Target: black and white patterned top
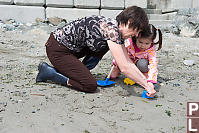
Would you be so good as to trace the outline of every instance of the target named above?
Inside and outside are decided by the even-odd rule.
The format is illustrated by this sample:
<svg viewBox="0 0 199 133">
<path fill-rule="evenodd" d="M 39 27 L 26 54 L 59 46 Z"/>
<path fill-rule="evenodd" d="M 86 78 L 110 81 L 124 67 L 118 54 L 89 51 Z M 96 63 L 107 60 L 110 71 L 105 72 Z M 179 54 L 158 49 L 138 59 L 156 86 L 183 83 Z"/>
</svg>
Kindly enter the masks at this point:
<svg viewBox="0 0 199 133">
<path fill-rule="evenodd" d="M 122 42 L 123 42 L 119 33 L 117 21 L 113 19 L 102 17 L 104 16 L 91 16 L 89 17 L 84 17 L 84 18 L 73 21 L 65 25 L 64 27 L 56 29 L 53 33 L 54 36 L 57 41 L 65 46 L 69 49 L 75 52 L 81 52 L 82 48 L 88 47 L 91 51 L 96 52 L 98 52 L 108 47 L 107 40 L 110 40 L 118 44 L 122 44 Z"/>
</svg>

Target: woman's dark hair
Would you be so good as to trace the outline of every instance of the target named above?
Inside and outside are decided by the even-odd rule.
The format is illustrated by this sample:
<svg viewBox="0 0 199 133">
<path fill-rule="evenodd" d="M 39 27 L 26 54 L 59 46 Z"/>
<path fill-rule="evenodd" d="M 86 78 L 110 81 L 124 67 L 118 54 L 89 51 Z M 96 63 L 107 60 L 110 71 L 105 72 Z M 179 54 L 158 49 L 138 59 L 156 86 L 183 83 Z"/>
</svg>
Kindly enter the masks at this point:
<svg viewBox="0 0 199 133">
<path fill-rule="evenodd" d="M 156 29 L 152 24 L 149 24 L 147 28 L 139 33 L 139 37 L 144 38 L 149 38 L 150 37 L 152 41 L 154 41 L 157 35 L 157 33 L 158 31 L 159 39 L 157 42 L 152 42 L 154 45 L 159 44 L 158 50 L 160 50 L 162 47 L 162 33 L 160 29 Z M 133 37 L 132 40 L 135 44 L 136 42 L 136 37 Z"/>
<path fill-rule="evenodd" d="M 122 11 L 116 18 L 116 19 L 119 24 L 122 23 L 120 24 L 125 24 L 125 25 L 129 22 L 127 21 L 131 22 L 129 24 L 129 28 L 137 29 L 136 28 L 138 29 L 136 30 L 144 30 L 148 24 L 148 18 L 144 10 L 141 8 L 137 6 L 131 6 L 127 8 Z"/>
</svg>

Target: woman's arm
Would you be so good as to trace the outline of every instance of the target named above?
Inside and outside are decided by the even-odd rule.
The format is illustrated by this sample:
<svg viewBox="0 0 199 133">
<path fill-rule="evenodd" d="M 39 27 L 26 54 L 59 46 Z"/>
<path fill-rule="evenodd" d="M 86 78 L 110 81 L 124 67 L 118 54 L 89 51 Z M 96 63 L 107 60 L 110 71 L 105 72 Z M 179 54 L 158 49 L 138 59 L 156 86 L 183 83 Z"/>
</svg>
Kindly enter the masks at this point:
<svg viewBox="0 0 199 133">
<path fill-rule="evenodd" d="M 128 55 L 126 49 L 123 45 L 119 45 L 109 40 L 107 42 L 109 47 L 112 54 L 112 55 L 116 61 L 122 73 L 129 78 L 133 80 L 137 83 L 139 84 L 146 89 L 149 94 L 149 96 L 154 96 L 156 92 L 153 85 L 147 83 L 147 79 L 146 78 L 135 65 L 131 60 Z"/>
</svg>

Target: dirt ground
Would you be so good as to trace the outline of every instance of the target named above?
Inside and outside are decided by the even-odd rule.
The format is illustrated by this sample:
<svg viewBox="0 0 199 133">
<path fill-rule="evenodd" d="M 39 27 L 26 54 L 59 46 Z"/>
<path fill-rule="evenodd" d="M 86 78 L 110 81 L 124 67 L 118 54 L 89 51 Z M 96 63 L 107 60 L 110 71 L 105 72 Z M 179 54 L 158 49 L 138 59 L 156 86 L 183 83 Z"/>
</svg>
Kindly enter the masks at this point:
<svg viewBox="0 0 199 133">
<path fill-rule="evenodd" d="M 26 28 L 21 30 L 7 31 L 0 29 L 0 119 L 0 132 L 3 133 L 89 133 L 185 133 L 187 124 L 186 109 L 186 105 L 187 101 L 199 101 L 199 91 L 198 87 L 199 83 L 199 38 L 193 38 L 181 37 L 167 33 L 163 33 L 163 48 L 158 52 L 159 70 L 159 74 L 158 78 L 159 84 L 159 91 L 157 94 L 158 98 L 151 100 L 141 98 L 142 88 L 137 85 L 130 86 L 123 83 L 124 76 L 122 74 L 116 81 L 116 85 L 104 88 L 98 87 L 98 92 L 91 94 L 83 93 L 64 86 L 48 83 L 35 83 L 35 79 L 38 72 L 37 67 L 41 61 L 45 61 L 49 63 L 45 53 L 45 49 L 44 45 L 54 27 L 36 26 L 38 27 Z M 108 52 L 100 63 L 92 72 L 97 79 L 104 79 L 109 71 L 112 57 Z M 189 66 L 184 64 L 184 60 L 193 60 L 194 64 Z"/>
</svg>

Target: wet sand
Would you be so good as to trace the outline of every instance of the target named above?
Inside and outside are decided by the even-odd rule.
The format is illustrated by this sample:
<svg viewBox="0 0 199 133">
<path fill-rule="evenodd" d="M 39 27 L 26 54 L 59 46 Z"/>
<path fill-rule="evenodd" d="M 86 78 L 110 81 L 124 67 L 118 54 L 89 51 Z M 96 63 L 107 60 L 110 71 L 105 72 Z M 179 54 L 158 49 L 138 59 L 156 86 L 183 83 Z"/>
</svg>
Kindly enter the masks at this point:
<svg viewBox="0 0 199 133">
<path fill-rule="evenodd" d="M 130 86 L 123 83 L 124 75 L 121 75 L 116 81 L 116 85 L 104 88 L 98 87 L 98 92 L 91 94 L 83 93 L 64 86 L 48 83 L 35 83 L 35 78 L 38 72 L 37 67 L 41 61 L 49 62 L 45 53 L 45 43 L 49 36 L 49 32 L 44 28 L 39 27 L 26 30 L 6 31 L 0 29 L 0 108 L 0 132 L 3 133 L 63 133 L 148 133 L 186 133 L 186 105 L 187 101 L 199 101 L 198 95 L 199 91 L 198 87 L 199 83 L 199 57 L 197 53 L 199 53 L 199 38 L 194 38 L 180 37 L 166 32 L 163 36 L 163 48 L 158 52 L 159 70 L 159 74 L 158 78 L 159 84 L 159 91 L 157 94 L 158 98 L 151 100 L 141 98 L 142 88 L 137 85 Z M 92 72 L 97 79 L 105 79 L 109 71 L 112 57 L 108 52 L 99 64 Z M 183 63 L 184 60 L 194 60 L 194 65 L 188 66 Z"/>
</svg>

